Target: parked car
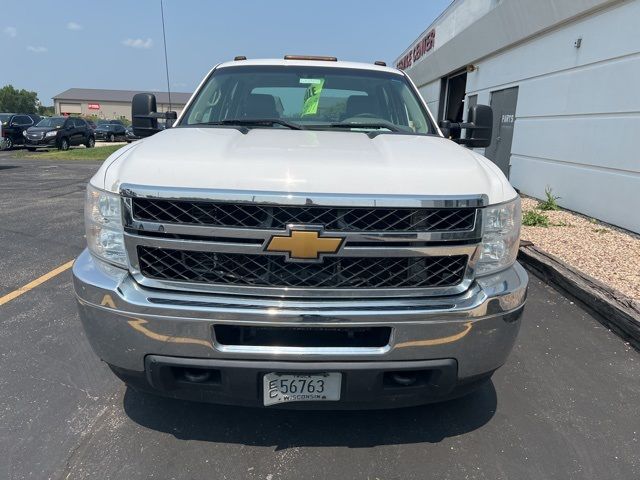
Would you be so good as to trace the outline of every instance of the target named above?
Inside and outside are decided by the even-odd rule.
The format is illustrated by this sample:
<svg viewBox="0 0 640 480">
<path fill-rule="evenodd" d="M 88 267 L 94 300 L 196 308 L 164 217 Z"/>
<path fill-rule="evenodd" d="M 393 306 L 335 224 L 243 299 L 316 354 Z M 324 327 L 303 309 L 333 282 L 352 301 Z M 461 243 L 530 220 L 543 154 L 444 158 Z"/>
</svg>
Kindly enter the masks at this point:
<svg viewBox="0 0 640 480">
<path fill-rule="evenodd" d="M 93 349 L 115 374 L 134 388 L 173 397 L 247 406 L 327 408 L 371 408 L 408 406 L 463 396 L 486 383 L 507 358 L 517 339 L 529 276 L 517 261 L 521 218 L 519 196 L 496 166 L 472 149 L 490 145 L 493 121 L 491 106 L 473 105 L 468 109 L 465 137 L 455 142 L 445 137 L 414 84 L 404 72 L 390 67 L 299 57 L 281 60 L 241 60 L 220 64 L 209 73 L 173 127 L 158 130 L 154 95 L 137 93 L 132 102 L 135 133 L 149 138 L 112 154 L 89 182 L 85 204 L 87 248 L 74 263 L 73 276 L 80 317 Z M 278 113 L 276 95 L 286 99 L 284 113 Z"/>
<path fill-rule="evenodd" d="M 36 124 L 40 121 L 40 117 L 35 114 L 24 114 L 0 113 L 1 132 L 0 145 L 2 149 L 8 150 L 16 146 L 23 145 L 25 142 L 25 131 L 30 127 Z"/>
<path fill-rule="evenodd" d="M 126 140 L 126 129 L 124 125 L 121 121 L 117 120 L 110 120 L 112 121 L 99 122 L 95 130 L 96 140 L 102 141 L 113 142 L 117 140 Z"/>
<path fill-rule="evenodd" d="M 126 139 L 127 143 L 131 143 L 132 142 L 140 139 L 141 137 L 135 134 L 135 133 L 132 126 L 128 126 L 126 129 Z"/>
<path fill-rule="evenodd" d="M 75 117 L 51 117 L 41 120 L 38 124 L 27 129 L 25 136 L 26 141 L 25 144 L 29 151 L 33 151 L 39 148 L 57 148 L 61 150 L 68 150 L 71 146 L 84 145 L 88 148 L 93 148 L 95 145 L 95 136 L 92 130 L 84 119 Z"/>
</svg>

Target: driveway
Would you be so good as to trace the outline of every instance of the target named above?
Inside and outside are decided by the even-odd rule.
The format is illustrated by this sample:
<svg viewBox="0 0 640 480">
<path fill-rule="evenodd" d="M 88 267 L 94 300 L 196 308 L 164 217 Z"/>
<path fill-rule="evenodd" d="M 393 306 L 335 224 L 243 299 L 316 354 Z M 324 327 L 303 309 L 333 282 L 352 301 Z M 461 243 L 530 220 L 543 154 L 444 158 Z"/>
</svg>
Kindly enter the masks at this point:
<svg viewBox="0 0 640 480">
<path fill-rule="evenodd" d="M 0 479 L 124 479 L 147 478 L 172 479 L 425 479 L 640 479 L 640 355 L 569 298 L 533 277 L 519 340 L 507 364 L 495 374 L 493 382 L 468 397 L 446 403 L 400 410 L 364 412 L 319 412 L 256 410 L 197 404 L 157 398 L 127 390 L 93 354 L 83 334 L 75 308 L 70 270 L 64 266 L 84 248 L 82 217 L 84 186 L 99 166 L 95 163 L 13 159 L 9 152 L 0 152 L 0 249 L 2 256 L 0 298 L 17 291 L 22 294 L 0 305 L 0 452 Z M 41 283 L 28 284 L 50 273 Z"/>
</svg>

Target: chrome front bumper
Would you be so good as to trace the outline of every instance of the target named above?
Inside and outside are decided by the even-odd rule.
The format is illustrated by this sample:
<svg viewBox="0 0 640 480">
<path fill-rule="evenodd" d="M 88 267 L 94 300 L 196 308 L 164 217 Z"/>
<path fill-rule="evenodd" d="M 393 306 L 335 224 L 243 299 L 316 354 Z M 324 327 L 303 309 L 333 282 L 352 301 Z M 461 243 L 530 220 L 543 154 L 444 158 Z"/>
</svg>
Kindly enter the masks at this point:
<svg viewBox="0 0 640 480">
<path fill-rule="evenodd" d="M 143 372 L 147 355 L 201 359 L 233 360 L 341 362 L 376 362 L 448 359 L 457 360 L 459 380 L 492 372 L 504 363 L 514 344 L 520 325 L 520 315 L 525 301 L 528 276 L 519 264 L 495 275 L 477 279 L 465 293 L 447 297 L 384 299 L 290 300 L 154 290 L 140 286 L 127 271 L 106 264 L 98 260 L 85 250 L 73 265 L 74 284 L 82 322 L 91 345 L 100 358 L 111 365 L 125 370 Z M 224 346 L 217 343 L 213 333 L 213 326 L 219 324 L 310 327 L 387 326 L 393 328 L 388 346 L 373 348 L 324 348 Z"/>
</svg>

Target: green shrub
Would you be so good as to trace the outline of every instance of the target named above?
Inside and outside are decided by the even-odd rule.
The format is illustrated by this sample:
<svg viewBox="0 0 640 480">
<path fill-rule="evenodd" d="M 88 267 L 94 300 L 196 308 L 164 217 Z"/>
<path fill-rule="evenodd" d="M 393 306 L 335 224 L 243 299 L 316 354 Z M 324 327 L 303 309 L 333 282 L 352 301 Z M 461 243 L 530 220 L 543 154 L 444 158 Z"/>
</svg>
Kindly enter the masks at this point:
<svg viewBox="0 0 640 480">
<path fill-rule="evenodd" d="M 548 227 L 550 222 L 548 216 L 542 213 L 535 210 L 529 210 L 524 213 L 522 221 L 523 225 L 527 226 L 544 227 Z"/>
<path fill-rule="evenodd" d="M 545 211 L 554 211 L 561 210 L 559 206 L 556 201 L 562 197 L 553 195 L 552 187 L 546 187 L 545 190 L 546 200 L 540 203 L 538 206 L 539 209 Z"/>
</svg>

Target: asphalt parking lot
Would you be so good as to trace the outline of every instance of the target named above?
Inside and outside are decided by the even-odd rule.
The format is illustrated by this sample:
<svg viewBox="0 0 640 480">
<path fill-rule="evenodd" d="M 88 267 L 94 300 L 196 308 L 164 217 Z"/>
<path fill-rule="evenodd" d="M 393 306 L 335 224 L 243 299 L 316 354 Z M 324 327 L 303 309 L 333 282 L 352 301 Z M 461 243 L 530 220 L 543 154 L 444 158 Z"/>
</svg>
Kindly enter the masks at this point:
<svg viewBox="0 0 640 480">
<path fill-rule="evenodd" d="M 122 479 L 145 478 L 176 479 L 297 479 L 301 478 L 364 479 L 640 479 L 640 355 L 569 298 L 533 277 L 519 341 L 507 364 L 495 374 L 493 382 L 469 397 L 441 404 L 400 410 L 371 412 L 294 412 L 245 409 L 188 403 L 156 398 L 127 390 L 93 354 L 83 334 L 76 311 L 69 269 L 0 306 L 0 479 Z M 10 152 L 0 152 L 0 249 L 1 253 L 0 298 L 73 259 L 84 247 L 82 213 L 85 184 L 98 167 L 99 163 L 15 159 Z"/>
</svg>

